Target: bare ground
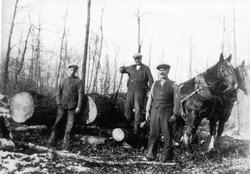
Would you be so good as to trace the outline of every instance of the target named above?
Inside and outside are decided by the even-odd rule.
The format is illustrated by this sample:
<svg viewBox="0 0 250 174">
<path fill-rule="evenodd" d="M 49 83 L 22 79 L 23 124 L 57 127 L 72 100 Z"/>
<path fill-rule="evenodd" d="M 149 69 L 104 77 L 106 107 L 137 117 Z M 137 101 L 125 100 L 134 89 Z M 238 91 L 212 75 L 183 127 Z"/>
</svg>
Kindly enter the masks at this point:
<svg viewBox="0 0 250 174">
<path fill-rule="evenodd" d="M 216 149 L 212 152 L 208 153 L 206 151 L 209 140 L 208 134 L 203 130 L 198 133 L 198 137 L 195 144 L 193 144 L 191 149 L 187 150 L 180 146 L 175 146 L 174 151 L 175 157 L 174 162 L 177 163 L 173 166 L 149 165 L 106 165 L 89 163 L 79 159 L 67 158 L 62 158 L 54 153 L 48 152 L 42 153 L 21 145 L 17 145 L 16 148 L 7 150 L 0 150 L 0 173 L 83 173 L 189 173 L 224 173 L 228 174 L 239 173 L 250 173 L 250 169 L 249 140 L 241 140 L 228 136 L 224 136 L 218 144 Z M 84 130 L 76 132 L 76 133 L 71 144 L 70 152 L 100 160 L 107 161 L 141 161 L 145 160 L 146 147 L 142 146 L 132 148 L 124 147 L 122 143 L 118 143 L 110 139 L 109 140 L 111 130 L 94 129 L 96 130 Z M 31 131 L 17 132 L 13 131 L 14 139 L 23 142 L 30 142 L 42 146 L 46 146 L 50 131 L 49 130 L 35 131 Z M 85 134 L 91 134 L 108 138 L 105 144 L 96 145 L 84 144 L 78 138 Z M 162 157 L 161 148 L 156 161 L 160 161 Z M 60 151 L 61 142 L 59 139 L 56 149 Z"/>
</svg>

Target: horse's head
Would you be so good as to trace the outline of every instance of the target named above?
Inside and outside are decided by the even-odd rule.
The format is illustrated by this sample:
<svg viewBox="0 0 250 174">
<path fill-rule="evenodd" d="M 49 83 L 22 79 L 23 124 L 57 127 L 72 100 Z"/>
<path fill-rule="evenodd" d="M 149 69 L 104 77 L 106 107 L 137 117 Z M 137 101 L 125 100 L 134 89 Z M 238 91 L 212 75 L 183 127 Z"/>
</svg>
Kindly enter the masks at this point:
<svg viewBox="0 0 250 174">
<path fill-rule="evenodd" d="M 237 77 L 235 73 L 234 69 L 231 63 L 231 57 L 232 59 L 231 53 L 230 55 L 227 59 L 223 60 L 223 58 L 220 58 L 218 69 L 218 75 L 221 81 L 222 80 L 223 82 L 223 86 L 224 84 L 226 88 L 227 86 L 227 90 L 233 90 L 237 89 L 238 85 Z M 221 57 L 223 57 L 222 55 Z"/>
<path fill-rule="evenodd" d="M 245 65 L 245 61 L 242 61 L 241 65 L 239 65 L 239 66 L 235 68 L 235 73 L 237 77 L 238 87 L 240 89 L 246 94 L 244 95 L 247 95 L 249 91 L 250 78 L 247 70 L 247 66 Z"/>
<path fill-rule="evenodd" d="M 216 65 L 215 65 L 207 70 L 205 74 L 204 72 L 205 79 L 210 87 L 212 87 L 209 89 L 213 92 L 214 91 L 215 93 L 222 94 L 226 92 L 226 91 L 235 90 L 237 89 L 238 85 L 237 81 L 237 77 L 235 73 L 234 69 L 231 63 L 230 64 L 232 56 L 230 55 L 228 58 L 224 59 L 223 53 L 222 55 L 221 53 L 220 58 Z"/>
</svg>

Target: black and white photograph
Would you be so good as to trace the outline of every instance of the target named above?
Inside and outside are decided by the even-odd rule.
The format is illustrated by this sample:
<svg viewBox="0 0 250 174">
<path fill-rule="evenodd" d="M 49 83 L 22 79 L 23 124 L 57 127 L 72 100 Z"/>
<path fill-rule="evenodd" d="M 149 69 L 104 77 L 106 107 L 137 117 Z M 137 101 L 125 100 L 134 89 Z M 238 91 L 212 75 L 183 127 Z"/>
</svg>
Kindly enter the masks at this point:
<svg viewBox="0 0 250 174">
<path fill-rule="evenodd" d="M 0 5 L 1 22 L 0 45 L 1 52 L 0 63 L 0 174 L 47 173 L 129 173 L 148 174 L 155 173 L 180 174 L 250 174 L 250 0 L 244 0 L 38 0 L 1 0 Z"/>
</svg>

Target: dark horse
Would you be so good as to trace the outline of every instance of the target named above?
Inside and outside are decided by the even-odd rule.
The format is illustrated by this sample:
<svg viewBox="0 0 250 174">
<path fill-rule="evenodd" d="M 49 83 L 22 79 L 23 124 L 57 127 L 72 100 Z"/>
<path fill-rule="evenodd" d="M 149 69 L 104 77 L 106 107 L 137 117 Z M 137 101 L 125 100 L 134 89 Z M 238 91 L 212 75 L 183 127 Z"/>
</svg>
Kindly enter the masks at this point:
<svg viewBox="0 0 250 174">
<path fill-rule="evenodd" d="M 220 100 L 214 100 L 212 101 L 208 100 L 203 102 L 202 110 L 200 110 L 199 114 L 195 118 L 193 122 L 193 127 L 192 134 L 195 134 L 202 119 L 206 118 L 209 120 L 210 126 L 210 131 L 211 139 L 209 144 L 208 151 L 210 151 L 215 148 L 214 147 L 215 142 L 216 126 L 216 122 L 219 122 L 218 126 L 217 135 L 217 139 L 219 140 L 223 132 L 225 123 L 229 118 L 231 114 L 231 112 L 235 102 L 237 101 L 237 95 L 238 89 L 241 89 L 245 94 L 246 95 L 248 94 L 248 90 L 247 85 L 250 81 L 246 66 L 244 60 L 239 66 L 234 69 L 237 78 L 238 88 L 234 90 L 226 91 L 224 94 L 220 96 Z"/>
<path fill-rule="evenodd" d="M 231 59 L 231 55 L 225 60 L 222 53 L 220 59 L 217 64 L 212 67 L 208 69 L 203 73 L 200 74 L 188 81 L 183 83 L 181 87 L 180 86 L 180 91 L 182 99 L 182 105 L 184 117 L 186 118 L 186 127 L 184 130 L 184 134 L 183 138 L 185 145 L 190 145 L 192 138 L 198 127 L 202 119 L 205 118 L 201 113 L 207 113 L 206 109 L 210 102 L 217 101 L 219 103 L 223 103 L 221 96 L 224 95 L 229 94 L 234 91 L 238 88 L 237 77 L 235 71 L 233 67 L 230 63 Z M 216 122 L 221 120 L 210 119 L 208 116 L 210 126 L 210 133 L 212 137 L 213 135 L 211 130 L 216 126 Z"/>
</svg>

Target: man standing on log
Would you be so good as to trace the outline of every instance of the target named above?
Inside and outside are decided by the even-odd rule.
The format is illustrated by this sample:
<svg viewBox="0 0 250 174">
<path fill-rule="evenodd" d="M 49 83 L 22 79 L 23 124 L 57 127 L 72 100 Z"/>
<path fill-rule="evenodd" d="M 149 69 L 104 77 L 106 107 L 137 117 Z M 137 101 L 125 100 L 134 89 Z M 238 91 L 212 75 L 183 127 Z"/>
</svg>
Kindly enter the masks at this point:
<svg viewBox="0 0 250 174">
<path fill-rule="evenodd" d="M 76 75 L 76 74 L 78 70 L 78 66 L 76 65 L 70 65 L 68 68 L 69 72 L 68 73 L 68 77 L 63 80 L 59 85 L 57 93 L 56 100 L 58 107 L 58 111 L 56 120 L 52 128 L 52 131 L 48 144 L 49 147 L 53 145 L 55 140 L 55 136 L 58 126 L 58 124 L 62 118 L 65 112 L 66 114 L 67 112 L 67 120 L 63 142 L 63 146 L 62 147 L 63 149 L 67 149 L 69 145 L 70 134 L 75 120 L 75 115 L 73 114 L 78 114 L 80 111 L 82 103 L 82 93 L 81 80 Z"/>
<path fill-rule="evenodd" d="M 133 108 L 135 111 L 133 127 L 134 134 L 138 134 L 138 127 L 142 118 L 142 111 L 144 110 L 147 93 L 150 89 L 153 83 L 153 78 L 150 70 L 148 66 L 142 64 L 142 55 L 138 53 L 133 56 L 135 63 L 134 65 L 129 66 L 125 67 L 125 66 L 120 67 L 120 72 L 123 73 L 127 73 L 129 77 L 127 85 L 128 88 L 126 97 L 125 108 L 125 116 L 129 123 L 132 122 L 132 114 Z"/>
<path fill-rule="evenodd" d="M 166 64 L 161 64 L 156 68 L 159 70 L 160 80 L 158 80 L 153 84 L 149 94 L 147 103 L 146 108 L 146 120 L 149 121 L 150 119 L 150 130 L 148 142 L 148 151 L 146 156 L 148 160 L 155 160 L 157 153 L 157 148 L 160 137 L 161 132 L 164 137 L 164 154 L 163 161 L 165 162 L 173 160 L 173 153 L 172 138 L 171 131 L 169 123 L 176 121 L 176 115 L 180 115 L 180 97 L 178 85 L 174 82 L 169 79 L 168 76 L 170 65 Z"/>
</svg>

